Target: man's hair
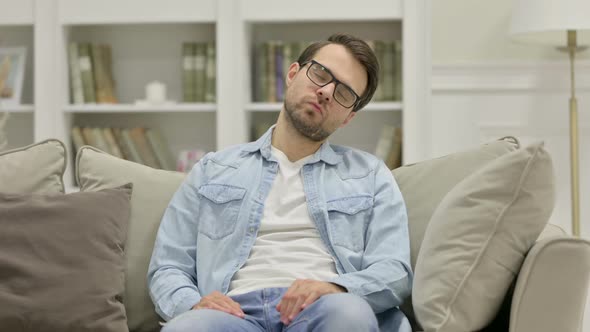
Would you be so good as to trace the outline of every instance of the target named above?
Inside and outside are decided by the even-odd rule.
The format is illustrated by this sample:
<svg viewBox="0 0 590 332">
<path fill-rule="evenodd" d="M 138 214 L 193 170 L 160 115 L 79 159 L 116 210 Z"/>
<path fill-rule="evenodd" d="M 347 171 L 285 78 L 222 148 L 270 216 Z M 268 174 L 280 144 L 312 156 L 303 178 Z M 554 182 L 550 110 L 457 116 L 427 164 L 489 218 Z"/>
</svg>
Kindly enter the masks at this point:
<svg viewBox="0 0 590 332">
<path fill-rule="evenodd" d="M 337 33 L 332 35 L 326 40 L 314 42 L 310 45 L 302 52 L 297 61 L 300 64 L 310 61 L 320 49 L 329 44 L 336 44 L 344 46 L 353 56 L 356 60 L 360 62 L 365 69 L 367 76 L 367 85 L 365 90 L 361 96 L 359 101 L 353 110 L 355 112 L 363 108 L 371 99 L 374 94 L 378 84 L 379 78 L 379 63 L 375 54 L 368 44 L 363 40 L 348 34 Z"/>
</svg>

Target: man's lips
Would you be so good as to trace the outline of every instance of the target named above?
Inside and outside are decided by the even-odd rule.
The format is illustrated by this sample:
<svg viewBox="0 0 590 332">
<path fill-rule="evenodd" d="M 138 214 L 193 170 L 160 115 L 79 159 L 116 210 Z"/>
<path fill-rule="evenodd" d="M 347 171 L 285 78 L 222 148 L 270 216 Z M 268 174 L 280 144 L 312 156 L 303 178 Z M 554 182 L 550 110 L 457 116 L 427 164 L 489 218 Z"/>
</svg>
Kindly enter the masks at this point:
<svg viewBox="0 0 590 332">
<path fill-rule="evenodd" d="M 320 114 L 323 113 L 323 112 L 320 106 L 319 105 L 319 104 L 312 102 L 310 102 L 310 103 L 316 111 L 320 113 Z"/>
</svg>

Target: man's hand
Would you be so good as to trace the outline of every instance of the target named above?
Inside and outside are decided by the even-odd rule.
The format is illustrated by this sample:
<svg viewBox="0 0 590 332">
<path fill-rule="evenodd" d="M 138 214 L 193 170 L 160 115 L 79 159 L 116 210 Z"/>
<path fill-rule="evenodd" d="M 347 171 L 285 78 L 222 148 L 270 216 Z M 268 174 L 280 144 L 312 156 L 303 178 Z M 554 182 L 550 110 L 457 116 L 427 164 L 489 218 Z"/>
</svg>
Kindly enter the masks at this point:
<svg viewBox="0 0 590 332">
<path fill-rule="evenodd" d="M 328 294 L 346 292 L 346 289 L 338 285 L 332 283 L 314 280 L 304 279 L 306 280 L 296 280 L 289 288 L 284 295 L 280 302 L 275 308 L 281 313 L 281 322 L 286 325 L 290 324 L 298 313 L 322 296 Z"/>
<path fill-rule="evenodd" d="M 210 309 L 222 311 L 236 316 L 243 319 L 245 315 L 238 303 L 234 301 L 229 297 L 225 295 L 218 291 L 215 291 L 203 297 L 202 297 L 201 301 L 191 308 L 194 309 Z"/>
</svg>

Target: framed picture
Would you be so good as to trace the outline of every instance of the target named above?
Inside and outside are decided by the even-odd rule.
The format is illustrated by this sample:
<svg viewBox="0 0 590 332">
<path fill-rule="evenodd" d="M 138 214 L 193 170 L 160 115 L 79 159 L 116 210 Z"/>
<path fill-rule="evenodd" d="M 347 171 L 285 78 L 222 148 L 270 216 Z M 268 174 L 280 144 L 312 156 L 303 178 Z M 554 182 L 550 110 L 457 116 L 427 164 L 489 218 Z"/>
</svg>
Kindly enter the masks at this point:
<svg viewBox="0 0 590 332">
<path fill-rule="evenodd" d="M 26 56 L 26 47 L 0 47 L 0 105 L 19 105 L 21 102 L 21 98 L 24 75 Z"/>
</svg>

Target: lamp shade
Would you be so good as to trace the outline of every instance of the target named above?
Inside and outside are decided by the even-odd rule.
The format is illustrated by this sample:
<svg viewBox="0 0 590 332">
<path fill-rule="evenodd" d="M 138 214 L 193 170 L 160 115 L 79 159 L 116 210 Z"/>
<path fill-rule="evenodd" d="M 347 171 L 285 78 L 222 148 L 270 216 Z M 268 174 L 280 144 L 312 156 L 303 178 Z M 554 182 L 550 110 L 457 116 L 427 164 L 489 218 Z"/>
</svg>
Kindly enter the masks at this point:
<svg viewBox="0 0 590 332">
<path fill-rule="evenodd" d="M 590 0 L 514 0 L 514 4 L 510 29 L 510 33 L 514 39 L 519 41 L 543 44 L 555 46 L 565 46 L 567 40 L 566 35 L 566 30 L 574 30 L 578 31 L 577 35 L 578 45 L 590 45 Z"/>
</svg>

